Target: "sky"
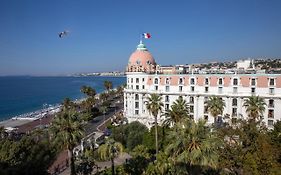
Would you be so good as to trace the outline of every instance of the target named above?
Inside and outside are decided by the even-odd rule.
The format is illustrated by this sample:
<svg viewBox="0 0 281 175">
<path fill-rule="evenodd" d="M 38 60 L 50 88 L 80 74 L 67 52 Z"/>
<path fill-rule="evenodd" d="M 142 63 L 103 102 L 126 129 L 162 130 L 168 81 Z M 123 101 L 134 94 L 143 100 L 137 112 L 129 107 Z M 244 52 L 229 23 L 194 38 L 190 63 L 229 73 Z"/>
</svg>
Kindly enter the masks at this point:
<svg viewBox="0 0 281 175">
<path fill-rule="evenodd" d="M 201 63 L 216 61 L 237 60 L 243 58 L 281 58 L 281 0 L 275 0 L 161 0 L 23 0 L 0 0 L 0 75 L 63 75 L 86 72 L 115 71 L 124 71 L 130 55 L 136 49 L 141 33 L 147 32 L 153 35 L 151 39 L 143 40 L 159 65 L 166 65 Z M 58 33 L 65 30 L 71 31 L 65 38 L 59 38 Z"/>
</svg>

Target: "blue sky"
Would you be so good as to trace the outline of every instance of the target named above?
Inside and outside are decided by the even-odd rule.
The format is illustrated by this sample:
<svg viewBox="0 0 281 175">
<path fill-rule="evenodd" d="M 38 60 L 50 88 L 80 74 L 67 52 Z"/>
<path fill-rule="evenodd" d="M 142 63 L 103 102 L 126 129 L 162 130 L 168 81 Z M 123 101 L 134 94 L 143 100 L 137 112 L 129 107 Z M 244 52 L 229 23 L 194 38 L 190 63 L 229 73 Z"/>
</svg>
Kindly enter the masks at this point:
<svg viewBox="0 0 281 175">
<path fill-rule="evenodd" d="M 124 70 L 130 55 L 134 50 L 139 41 L 139 35 L 143 32 L 150 32 L 153 38 L 144 41 L 148 48 L 160 65 L 197 63 L 213 61 L 232 60 L 250 57 L 262 57 L 281 58 L 281 1 L 268 0 L 196 0 L 192 1 L 184 0 L 72 0 L 0 0 L 0 75 L 61 75 L 71 73 L 105 71 Z M 65 29 L 71 31 L 67 37 L 60 39 L 57 34 Z"/>
</svg>

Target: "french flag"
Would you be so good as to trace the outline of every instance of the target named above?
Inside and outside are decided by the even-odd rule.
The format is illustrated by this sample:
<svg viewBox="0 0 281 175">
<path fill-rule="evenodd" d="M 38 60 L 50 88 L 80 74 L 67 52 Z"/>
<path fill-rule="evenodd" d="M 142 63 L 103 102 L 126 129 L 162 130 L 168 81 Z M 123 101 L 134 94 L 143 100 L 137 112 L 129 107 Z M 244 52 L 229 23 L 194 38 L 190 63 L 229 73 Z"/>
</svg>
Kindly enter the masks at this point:
<svg viewBox="0 0 281 175">
<path fill-rule="evenodd" d="M 151 38 L 151 37 L 150 33 L 143 33 L 143 37 L 147 39 Z"/>
</svg>

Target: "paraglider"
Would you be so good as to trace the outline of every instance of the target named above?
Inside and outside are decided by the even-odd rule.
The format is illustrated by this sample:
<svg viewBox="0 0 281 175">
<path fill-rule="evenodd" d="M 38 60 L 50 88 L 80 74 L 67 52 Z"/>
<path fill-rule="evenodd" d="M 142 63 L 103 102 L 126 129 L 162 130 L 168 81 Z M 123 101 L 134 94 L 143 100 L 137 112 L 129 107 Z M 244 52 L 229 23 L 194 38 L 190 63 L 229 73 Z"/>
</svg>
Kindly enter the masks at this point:
<svg viewBox="0 0 281 175">
<path fill-rule="evenodd" d="M 58 34 L 60 39 L 61 38 L 62 38 L 66 36 L 69 32 L 70 31 L 66 31 L 66 30 L 62 32 L 61 32 Z"/>
</svg>

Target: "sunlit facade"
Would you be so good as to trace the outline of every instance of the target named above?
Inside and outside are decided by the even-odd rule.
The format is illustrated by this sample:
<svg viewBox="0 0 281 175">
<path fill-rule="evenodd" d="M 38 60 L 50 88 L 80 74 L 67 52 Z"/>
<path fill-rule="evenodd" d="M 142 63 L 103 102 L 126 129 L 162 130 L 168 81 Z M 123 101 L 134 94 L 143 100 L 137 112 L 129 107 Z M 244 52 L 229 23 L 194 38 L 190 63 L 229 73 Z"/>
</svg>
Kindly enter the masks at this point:
<svg viewBox="0 0 281 175">
<path fill-rule="evenodd" d="M 176 69 L 171 67 L 169 70 L 163 70 L 166 68 L 157 65 L 153 57 L 146 48 L 144 44 L 140 43 L 134 53 L 130 57 L 128 65 L 126 69 L 127 83 L 124 93 L 124 114 L 129 122 L 138 121 L 151 128 L 154 121 L 153 116 L 149 114 L 145 106 L 148 96 L 154 92 L 162 96 L 164 107 L 162 112 L 170 108 L 173 102 L 181 95 L 189 104 L 190 112 L 191 117 L 196 120 L 203 118 L 210 124 L 214 122 L 213 116 L 207 111 L 205 103 L 211 95 L 215 95 L 220 97 L 224 100 L 225 104 L 223 115 L 218 118 L 219 122 L 223 120 L 224 116 L 229 116 L 229 121 L 234 121 L 239 118 L 247 118 L 246 109 L 243 107 L 244 99 L 254 95 L 264 98 L 267 105 L 263 117 L 263 121 L 268 127 L 272 127 L 275 122 L 281 118 L 281 74 L 198 74 L 186 73 L 182 74 L 178 73 Z M 158 117 L 160 125 L 165 118 L 160 114 Z"/>
</svg>

